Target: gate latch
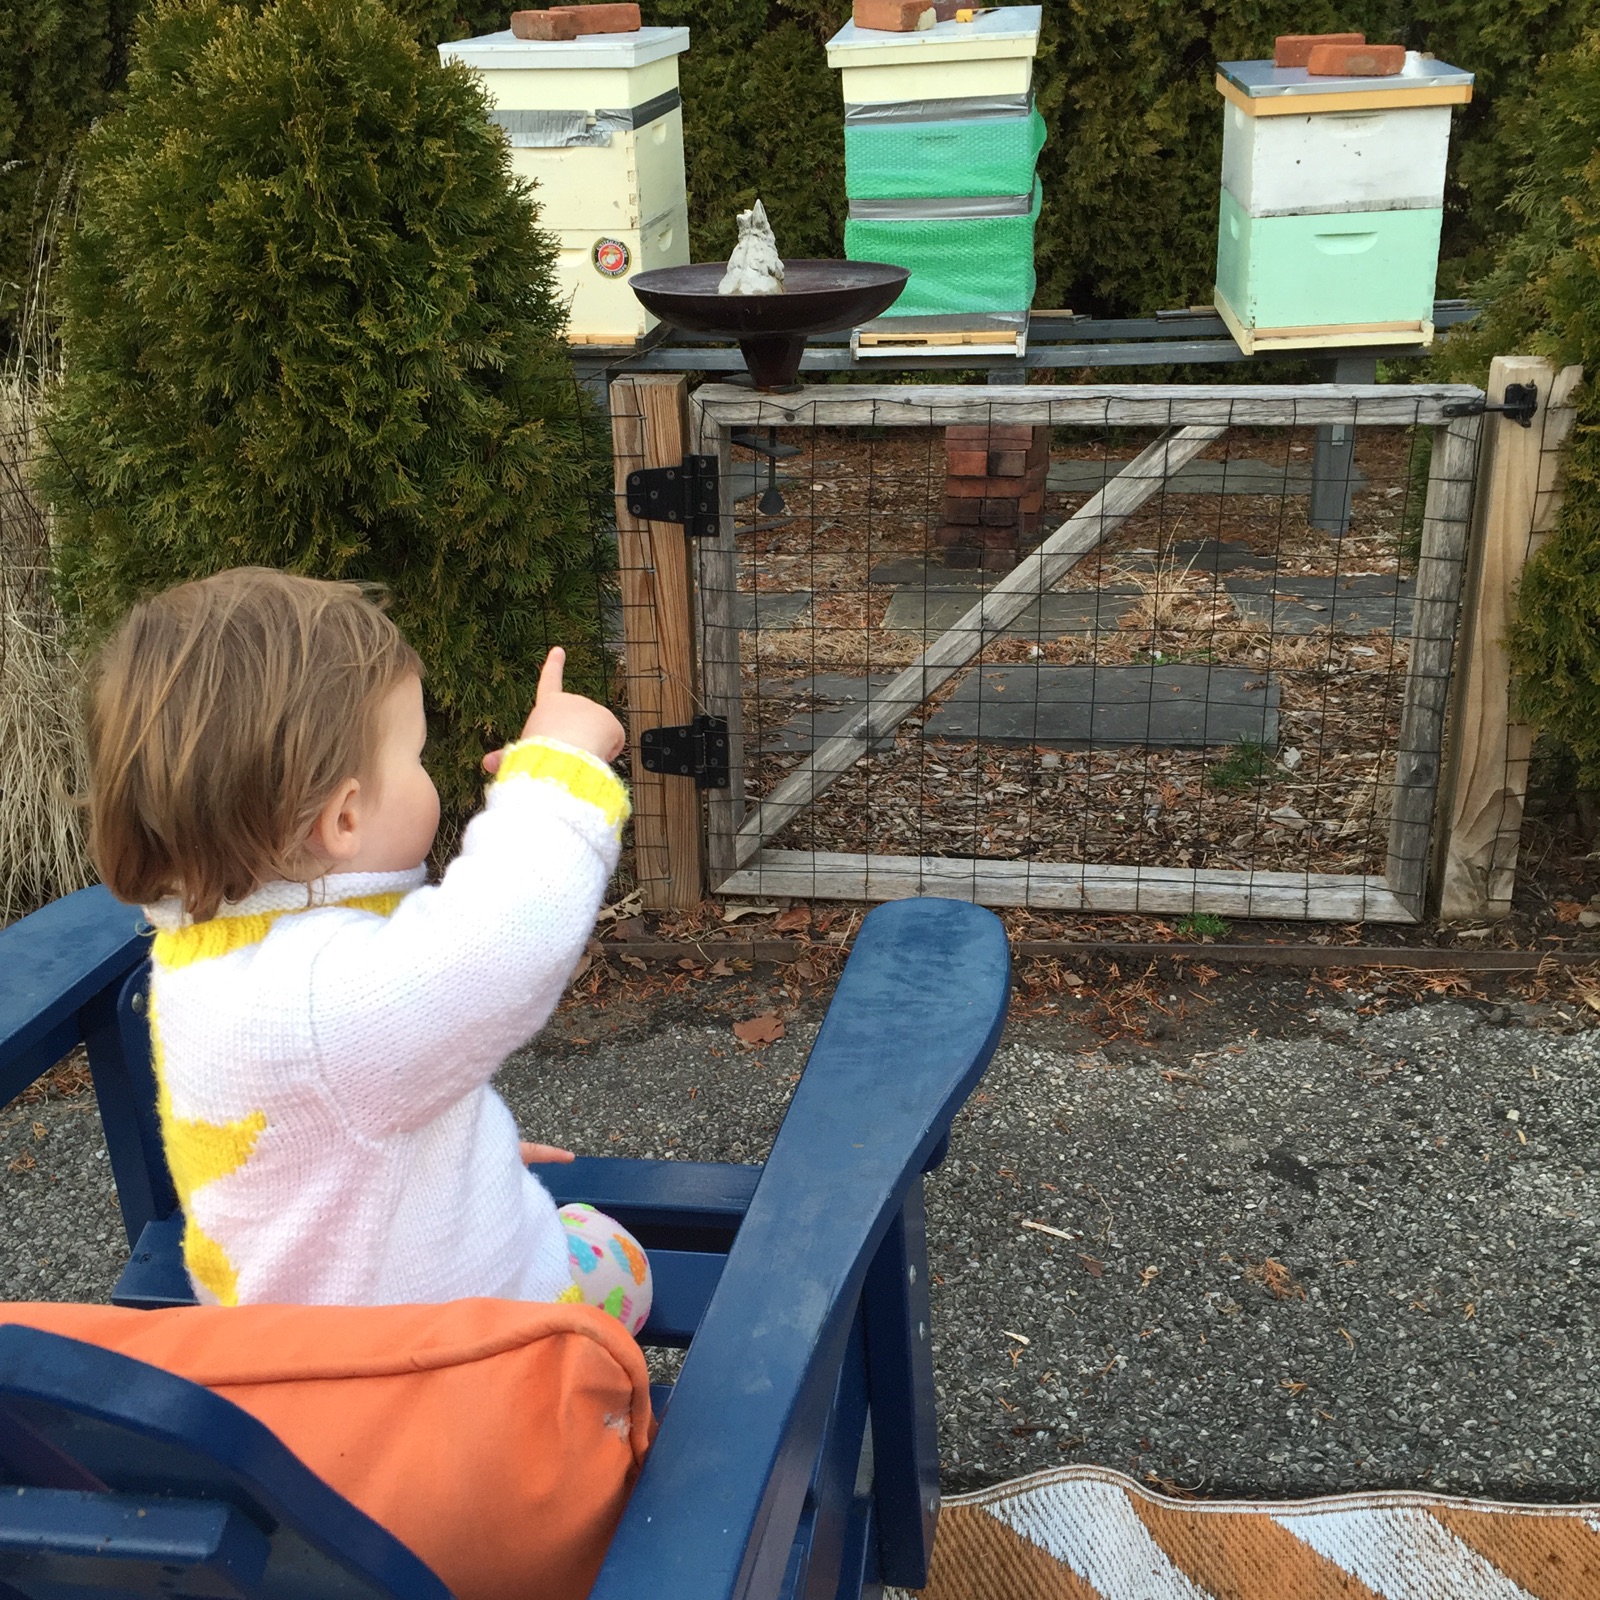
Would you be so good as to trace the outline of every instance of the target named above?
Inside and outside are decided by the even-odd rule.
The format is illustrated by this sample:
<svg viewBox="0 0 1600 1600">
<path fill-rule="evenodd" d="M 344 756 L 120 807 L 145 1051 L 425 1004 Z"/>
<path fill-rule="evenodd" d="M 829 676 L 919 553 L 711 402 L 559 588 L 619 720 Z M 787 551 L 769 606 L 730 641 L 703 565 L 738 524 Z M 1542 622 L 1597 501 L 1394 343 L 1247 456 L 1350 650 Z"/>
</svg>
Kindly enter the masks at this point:
<svg viewBox="0 0 1600 1600">
<path fill-rule="evenodd" d="M 698 714 L 688 726 L 667 726 L 643 730 L 640 742 L 641 762 L 647 771 L 693 778 L 697 789 L 728 788 L 730 783 L 728 719 Z"/>
<path fill-rule="evenodd" d="M 1538 394 L 1536 383 L 1513 383 L 1506 386 L 1502 405 L 1490 405 L 1483 399 L 1446 404 L 1442 409 L 1444 415 L 1454 417 L 1498 413 L 1504 414 L 1524 428 L 1530 428 L 1537 410 Z"/>
<path fill-rule="evenodd" d="M 713 538 L 719 533 L 720 509 L 717 457 L 709 455 L 686 455 L 678 466 L 649 468 L 627 474 L 624 502 L 631 515 L 647 520 L 682 524 L 688 537 Z"/>
</svg>

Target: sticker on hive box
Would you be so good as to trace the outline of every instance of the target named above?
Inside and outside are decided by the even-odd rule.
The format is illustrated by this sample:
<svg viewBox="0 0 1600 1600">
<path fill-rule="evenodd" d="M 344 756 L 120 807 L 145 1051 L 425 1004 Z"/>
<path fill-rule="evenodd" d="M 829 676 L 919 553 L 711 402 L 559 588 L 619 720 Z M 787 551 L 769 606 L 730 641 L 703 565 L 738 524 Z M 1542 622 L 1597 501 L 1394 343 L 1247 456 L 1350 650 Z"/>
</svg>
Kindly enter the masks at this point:
<svg viewBox="0 0 1600 1600">
<path fill-rule="evenodd" d="M 594 243 L 591 253 L 592 262 L 597 271 L 609 278 L 619 278 L 627 273 L 631 265 L 631 253 L 626 242 L 612 238 L 601 238 Z"/>
</svg>

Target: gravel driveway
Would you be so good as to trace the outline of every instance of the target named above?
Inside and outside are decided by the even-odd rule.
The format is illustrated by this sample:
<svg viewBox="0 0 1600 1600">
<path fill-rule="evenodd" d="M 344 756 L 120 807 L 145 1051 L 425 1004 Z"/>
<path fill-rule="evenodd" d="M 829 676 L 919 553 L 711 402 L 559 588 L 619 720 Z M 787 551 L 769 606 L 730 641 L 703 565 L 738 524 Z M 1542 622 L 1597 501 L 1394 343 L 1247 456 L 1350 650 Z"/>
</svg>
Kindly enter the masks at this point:
<svg viewBox="0 0 1600 1600">
<path fill-rule="evenodd" d="M 1587 1363 L 1600 1329 L 1595 1230 L 1600 1219 L 1600 1034 L 1545 1015 L 1526 1027 L 1499 1008 L 1443 1002 L 1360 1015 L 1355 1002 L 1312 1008 L 1302 979 L 1273 1027 L 1243 1003 L 1215 1014 L 1205 1039 L 1177 1035 L 1156 1048 L 1104 1046 L 1067 1018 L 1015 1022 L 928 1189 L 944 1475 L 950 1489 L 970 1488 L 1064 1461 L 1095 1461 L 1191 1489 L 1295 1494 L 1358 1486 L 1411 1486 L 1524 1497 L 1600 1498 Z M 565 1011 L 546 1038 L 508 1063 L 500 1085 L 529 1134 L 596 1153 L 755 1161 L 767 1150 L 815 1027 L 801 1006 L 781 1043 L 749 1051 L 703 997 L 622 1016 Z M 103 1298 L 116 1272 L 122 1243 L 92 1100 L 79 1096 L 0 1112 L 0 1297 Z"/>
</svg>

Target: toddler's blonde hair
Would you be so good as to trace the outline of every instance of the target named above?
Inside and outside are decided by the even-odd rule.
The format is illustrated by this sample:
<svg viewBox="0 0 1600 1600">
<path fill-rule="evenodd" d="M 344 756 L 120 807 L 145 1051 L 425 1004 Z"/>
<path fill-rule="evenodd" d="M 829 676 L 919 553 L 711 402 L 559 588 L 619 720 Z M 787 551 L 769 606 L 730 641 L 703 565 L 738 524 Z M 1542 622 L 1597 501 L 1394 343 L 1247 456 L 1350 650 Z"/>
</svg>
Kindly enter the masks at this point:
<svg viewBox="0 0 1600 1600">
<path fill-rule="evenodd" d="M 312 822 L 343 780 L 369 771 L 380 734 L 380 709 L 389 692 L 409 674 L 421 675 L 421 661 L 393 623 L 357 584 L 321 581 L 264 568 L 238 568 L 174 588 L 136 605 L 98 658 L 88 719 L 91 789 L 91 848 L 104 882 L 119 899 L 141 905 L 175 894 L 198 921 L 271 879 L 311 877 L 305 845 Z"/>
</svg>

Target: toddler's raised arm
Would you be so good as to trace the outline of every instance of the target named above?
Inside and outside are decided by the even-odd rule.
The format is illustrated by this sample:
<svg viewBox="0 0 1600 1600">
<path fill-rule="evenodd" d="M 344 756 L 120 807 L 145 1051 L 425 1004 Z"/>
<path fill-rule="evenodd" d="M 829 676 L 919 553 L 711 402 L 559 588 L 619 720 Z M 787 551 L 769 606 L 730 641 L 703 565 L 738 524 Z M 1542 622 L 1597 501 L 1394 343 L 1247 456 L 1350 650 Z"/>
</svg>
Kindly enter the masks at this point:
<svg viewBox="0 0 1600 1600">
<path fill-rule="evenodd" d="M 630 812 L 626 788 L 595 753 L 548 736 L 523 739 L 503 750 L 483 811 L 468 825 L 461 852 L 437 886 L 416 889 L 387 920 L 354 913 L 330 932 L 313 965 L 311 1003 L 317 1055 L 329 1087 L 357 1126 L 373 1136 L 420 1126 L 487 1081 L 508 1054 L 536 1034 L 553 1011 L 590 934 L 618 853 L 621 829 Z"/>
</svg>

